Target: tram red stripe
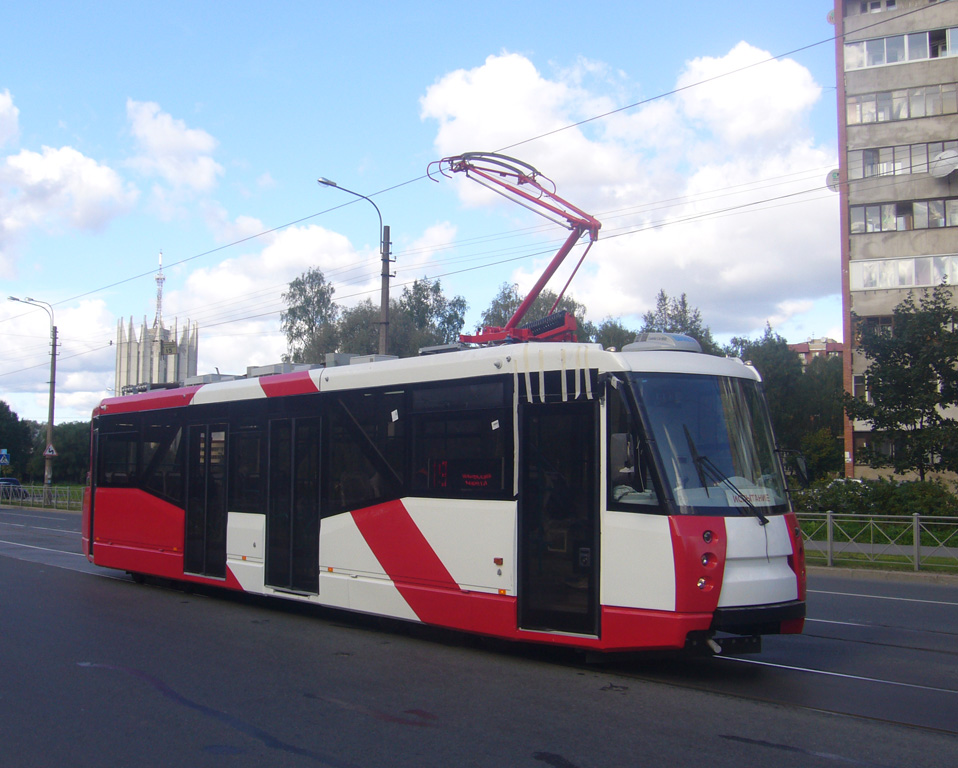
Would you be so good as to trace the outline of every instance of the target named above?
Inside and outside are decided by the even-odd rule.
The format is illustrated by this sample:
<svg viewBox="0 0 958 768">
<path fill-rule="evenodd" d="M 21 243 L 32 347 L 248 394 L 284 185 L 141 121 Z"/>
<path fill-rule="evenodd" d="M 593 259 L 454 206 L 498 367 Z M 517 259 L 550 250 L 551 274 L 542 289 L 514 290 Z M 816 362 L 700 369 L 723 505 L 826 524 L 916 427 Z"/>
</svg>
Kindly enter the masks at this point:
<svg viewBox="0 0 958 768">
<path fill-rule="evenodd" d="M 94 415 L 136 412 L 178 407 L 189 405 L 200 387 L 194 386 L 167 390 L 155 390 L 137 395 L 104 399 L 94 411 Z"/>
<path fill-rule="evenodd" d="M 360 532 L 389 577 L 420 620 L 429 623 L 448 623 L 448 616 L 443 615 L 444 600 L 438 598 L 440 593 L 422 587 L 431 587 L 461 593 L 460 588 L 400 501 L 392 501 L 352 512 L 352 516 Z"/>
<path fill-rule="evenodd" d="M 318 390 L 308 371 L 301 371 L 292 373 L 260 378 L 260 383 L 267 397 L 273 397 L 316 393 Z"/>
</svg>

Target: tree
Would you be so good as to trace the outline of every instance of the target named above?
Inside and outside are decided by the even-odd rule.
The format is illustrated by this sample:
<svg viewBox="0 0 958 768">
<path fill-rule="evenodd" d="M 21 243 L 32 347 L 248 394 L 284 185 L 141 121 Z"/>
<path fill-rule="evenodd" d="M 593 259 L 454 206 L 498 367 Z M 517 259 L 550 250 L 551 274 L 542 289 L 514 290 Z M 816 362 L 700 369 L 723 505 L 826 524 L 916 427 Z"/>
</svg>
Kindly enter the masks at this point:
<svg viewBox="0 0 958 768">
<path fill-rule="evenodd" d="M 481 324 L 477 331 L 485 327 L 504 327 L 522 303 L 524 297 L 519 295 L 518 284 L 502 283 L 499 292 L 490 305 L 481 315 Z M 568 296 L 563 296 L 557 307 L 557 311 L 564 310 L 575 317 L 578 325 L 577 338 L 581 341 L 590 341 L 596 336 L 596 327 L 585 319 L 586 307 Z M 545 288 L 534 301 L 520 322 L 524 325 L 545 317 L 556 302 L 557 294 Z"/>
<path fill-rule="evenodd" d="M 365 299 L 354 307 L 343 310 L 337 327 L 340 345 L 338 349 L 342 351 L 362 355 L 377 354 L 379 346 L 379 331 L 381 316 L 380 308 L 374 305 L 370 299 Z M 391 303 L 391 314 L 395 304 Z"/>
<path fill-rule="evenodd" d="M 85 484 L 87 475 L 90 468 L 90 455 L 91 425 L 89 421 L 85 422 L 76 421 L 63 423 L 55 425 L 53 439 L 58 456 L 54 460 L 54 484 Z"/>
<path fill-rule="evenodd" d="M 66 422 L 54 426 L 53 443 L 57 454 L 53 461 L 53 485 L 66 485 L 85 484 L 90 465 L 90 422 Z M 33 446 L 31 455 L 25 475 L 32 482 L 42 482 L 45 471 L 45 459 L 43 455 L 46 445 L 46 436 L 45 425 L 30 421 L 26 423 L 31 426 Z"/>
<path fill-rule="evenodd" d="M 605 349 L 613 348 L 620 350 L 626 345 L 635 341 L 637 332 L 622 325 L 621 320 L 608 317 L 600 323 L 595 332 L 594 341 L 598 343 Z"/>
<path fill-rule="evenodd" d="M 872 425 L 872 440 L 861 456 L 873 467 L 891 466 L 897 475 L 915 471 L 922 482 L 932 471 L 958 471 L 958 421 L 945 415 L 945 410 L 958 404 L 958 331 L 955 327 L 957 311 L 953 305 L 953 289 L 944 284 L 922 291 L 917 306 L 912 292 L 894 309 L 891 333 L 867 323 L 858 322 L 858 350 L 871 362 L 863 374 L 868 399 L 845 395 L 845 410 L 849 417 Z"/>
<path fill-rule="evenodd" d="M 340 310 L 332 299 L 335 290 L 319 269 L 310 268 L 307 272 L 292 281 L 282 297 L 288 308 L 280 314 L 282 327 L 286 335 L 288 352 L 283 358 L 285 362 L 306 363 L 322 363 L 324 353 L 338 349 L 339 343 L 336 321 Z"/>
<path fill-rule="evenodd" d="M 390 352 L 401 357 L 418 355 L 419 348 L 457 341 L 462 330 L 467 304 L 461 295 L 449 300 L 442 293 L 440 280 L 431 281 L 426 277 L 404 288 L 395 310 L 391 309 L 388 345 Z"/>
<path fill-rule="evenodd" d="M 794 448 L 800 447 L 804 423 L 801 394 L 803 387 L 801 362 L 797 354 L 788 348 L 786 339 L 772 330 L 767 323 L 763 336 L 755 340 L 742 337 L 733 337 L 725 351 L 728 355 L 738 357 L 752 364 L 762 376 L 770 413 L 777 440 L 783 447 Z"/>
<path fill-rule="evenodd" d="M 799 446 L 805 458 L 809 478 L 813 480 L 824 477 L 829 474 L 841 472 L 844 464 L 843 383 L 843 368 L 841 357 L 815 357 L 805 367 L 801 382 L 800 404 L 802 420 L 802 435 Z"/>
<path fill-rule="evenodd" d="M 768 323 L 763 335 L 755 340 L 734 336 L 724 351 L 729 356 L 739 357 L 754 366 L 762 376 L 772 422 L 779 445 L 791 449 L 800 449 L 805 458 L 808 475 L 811 481 L 840 471 L 843 464 L 843 407 L 842 362 L 840 357 L 816 357 L 803 369 L 799 356 L 789 349 L 786 339 L 772 330 Z"/>
<path fill-rule="evenodd" d="M 18 415 L 12 411 L 6 402 L 0 400 L 0 448 L 5 448 L 10 462 L 9 466 L 0 467 L 0 473 L 4 476 L 18 476 L 22 478 L 26 477 L 27 466 L 32 453 L 32 435 L 29 423 L 20 420 Z"/>
<path fill-rule="evenodd" d="M 650 332 L 679 333 L 687 335 L 697 340 L 706 353 L 719 355 L 723 352 L 713 338 L 709 327 L 703 323 L 699 309 L 690 306 L 684 292 L 679 299 L 671 298 L 660 288 L 656 301 L 656 309 L 643 314 L 643 325 L 639 331 L 645 333 Z"/>
</svg>

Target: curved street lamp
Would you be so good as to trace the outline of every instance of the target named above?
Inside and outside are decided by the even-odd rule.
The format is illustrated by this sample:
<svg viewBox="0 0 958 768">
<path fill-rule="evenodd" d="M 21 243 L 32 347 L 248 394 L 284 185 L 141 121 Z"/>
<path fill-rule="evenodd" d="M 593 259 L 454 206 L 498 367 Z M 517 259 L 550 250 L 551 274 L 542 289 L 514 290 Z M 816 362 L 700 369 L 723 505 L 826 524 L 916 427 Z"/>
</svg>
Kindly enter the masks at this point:
<svg viewBox="0 0 958 768">
<path fill-rule="evenodd" d="M 57 328 L 55 324 L 53 308 L 49 303 L 28 297 L 22 299 L 14 296 L 8 296 L 9 300 L 41 307 L 48 313 L 50 319 L 51 339 L 51 357 L 49 391 L 48 416 L 46 439 L 46 448 L 44 452 L 45 464 L 44 478 L 45 494 L 47 499 L 52 487 L 52 474 L 54 453 L 53 444 L 53 434 L 56 370 Z"/>
<path fill-rule="evenodd" d="M 381 212 L 375 202 L 366 196 L 341 186 L 335 182 L 321 176 L 317 181 L 320 185 L 339 189 L 358 198 L 365 200 L 371 204 L 375 209 L 379 218 L 380 248 L 382 265 L 381 276 L 381 296 L 379 346 L 379 355 L 385 355 L 387 348 L 387 337 L 389 321 L 389 277 L 390 227 L 383 225 Z"/>
</svg>

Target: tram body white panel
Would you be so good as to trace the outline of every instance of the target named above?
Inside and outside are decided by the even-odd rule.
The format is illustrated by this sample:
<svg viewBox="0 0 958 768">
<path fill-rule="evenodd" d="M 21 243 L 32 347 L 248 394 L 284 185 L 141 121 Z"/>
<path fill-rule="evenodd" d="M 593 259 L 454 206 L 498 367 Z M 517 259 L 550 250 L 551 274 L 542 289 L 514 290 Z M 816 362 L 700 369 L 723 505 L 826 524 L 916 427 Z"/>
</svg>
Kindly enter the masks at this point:
<svg viewBox="0 0 958 768">
<path fill-rule="evenodd" d="M 454 500 L 423 498 L 407 498 L 402 502 L 418 528 L 457 584 L 464 589 L 496 593 L 506 589 L 506 594 L 515 595 L 516 573 L 516 503 L 509 501 Z M 502 558 L 502 565 L 496 564 L 495 558 Z"/>
<path fill-rule="evenodd" d="M 229 512 L 227 528 L 227 565 L 245 592 L 263 593 L 264 588 L 265 544 L 265 515 L 248 513 Z"/>
<path fill-rule="evenodd" d="M 654 610 L 675 611 L 675 571 L 669 520 L 667 516 L 638 514 L 630 512 L 605 511 L 603 515 L 601 547 L 602 567 L 600 578 L 600 602 L 604 605 Z"/>
<path fill-rule="evenodd" d="M 788 557 L 793 553 L 785 517 L 776 515 L 769 518 L 768 525 L 762 526 L 754 516 L 730 517 L 725 519 L 727 542 L 726 560 L 718 608 L 779 603 L 798 599 L 798 583 L 794 572 L 788 563 Z"/>
<path fill-rule="evenodd" d="M 323 590 L 328 590 L 336 581 L 335 594 L 341 593 L 343 583 L 345 583 L 348 597 L 348 605 L 342 606 L 355 611 L 419 622 L 419 618 L 399 592 L 391 581 L 355 575 L 349 576 L 333 573 L 321 573 L 320 582 L 321 600 L 324 604 L 337 605 L 328 601 L 329 595 Z"/>
<path fill-rule="evenodd" d="M 191 405 L 252 400 L 265 398 L 266 394 L 258 379 L 240 379 L 224 382 L 219 382 L 214 385 L 209 384 L 201 387 L 197 390 L 191 401 Z"/>
<path fill-rule="evenodd" d="M 323 519 L 320 532 L 320 602 L 327 605 L 417 621 L 417 617 L 399 592 L 372 551 L 349 512 Z"/>
<path fill-rule="evenodd" d="M 665 372 L 681 374 L 697 374 L 727 376 L 758 381 L 762 380 L 758 371 L 737 358 L 724 358 L 712 355 L 679 353 L 672 351 L 643 351 L 639 352 L 625 352 L 611 356 L 620 358 L 629 369 L 635 372 Z M 603 365 L 607 360 L 603 359 Z"/>
</svg>

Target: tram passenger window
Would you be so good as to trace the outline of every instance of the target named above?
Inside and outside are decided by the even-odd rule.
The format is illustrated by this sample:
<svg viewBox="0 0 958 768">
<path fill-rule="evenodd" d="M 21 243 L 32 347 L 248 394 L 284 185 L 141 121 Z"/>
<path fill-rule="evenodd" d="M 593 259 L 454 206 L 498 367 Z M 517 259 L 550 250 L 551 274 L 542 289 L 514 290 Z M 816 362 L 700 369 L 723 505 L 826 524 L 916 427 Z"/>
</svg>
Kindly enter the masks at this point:
<svg viewBox="0 0 958 768">
<path fill-rule="evenodd" d="M 135 484 L 136 479 L 138 432 L 117 432 L 106 434 L 100 433 L 99 439 L 98 484 L 102 486 L 114 486 L 125 487 Z"/>
<path fill-rule="evenodd" d="M 143 487 L 147 490 L 174 503 L 183 503 L 183 454 L 181 450 L 181 430 L 179 425 L 146 423 L 143 429 L 142 443 Z"/>
<path fill-rule="evenodd" d="M 411 488 L 415 493 L 439 496 L 501 498 L 512 495 L 511 478 L 513 437 L 511 426 L 511 408 L 507 408 L 505 387 L 501 381 L 424 387 L 413 392 L 413 439 Z"/>
<path fill-rule="evenodd" d="M 414 474 L 412 480 L 413 490 L 441 495 L 501 495 L 505 489 L 506 438 L 511 445 L 511 434 L 504 434 L 503 421 L 484 413 L 474 414 L 433 414 L 417 417 L 414 444 Z"/>
<path fill-rule="evenodd" d="M 324 510 L 330 513 L 359 508 L 399 497 L 403 494 L 404 458 L 403 442 L 405 433 L 404 392 L 367 392 L 363 393 L 346 393 L 337 397 L 329 411 L 327 443 L 329 447 L 327 463 L 327 480 L 324 484 Z"/>
<path fill-rule="evenodd" d="M 256 513 L 265 513 L 265 463 L 263 430 L 257 425 L 238 424 L 230 435 L 229 458 L 230 462 L 229 481 L 229 511 Z"/>
<path fill-rule="evenodd" d="M 628 411 L 622 399 L 624 394 L 611 389 L 607 402 L 607 432 L 608 436 L 607 459 L 607 489 L 608 505 L 610 509 L 654 512 L 659 503 L 651 478 L 651 461 L 645 445 L 639 442 L 629 419 Z"/>
</svg>

